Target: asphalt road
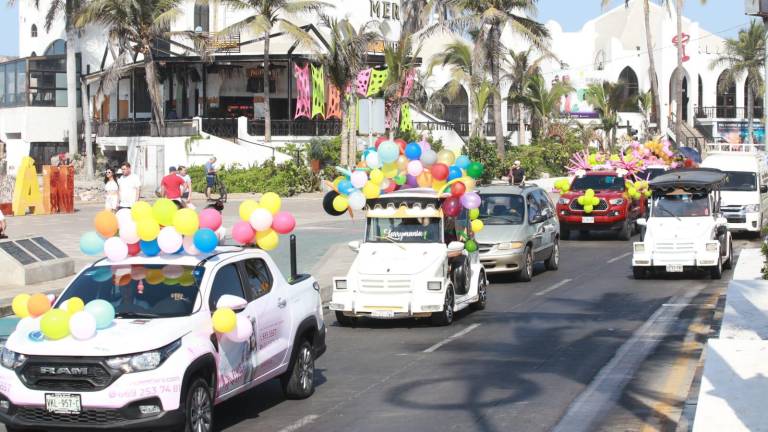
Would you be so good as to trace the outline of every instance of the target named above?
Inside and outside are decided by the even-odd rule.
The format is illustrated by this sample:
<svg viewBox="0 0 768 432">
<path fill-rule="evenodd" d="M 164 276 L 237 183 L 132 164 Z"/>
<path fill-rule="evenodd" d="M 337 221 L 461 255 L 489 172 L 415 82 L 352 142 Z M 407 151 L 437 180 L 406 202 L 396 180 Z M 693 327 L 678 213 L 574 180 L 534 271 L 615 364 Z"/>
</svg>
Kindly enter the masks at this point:
<svg viewBox="0 0 768 432">
<path fill-rule="evenodd" d="M 560 271 L 546 273 L 542 268 L 531 283 L 518 283 L 510 278 L 494 278 L 486 311 L 461 313 L 451 327 L 434 328 L 421 321 L 366 321 L 353 328 L 340 328 L 330 314 L 325 315 L 329 327 L 327 353 L 317 361 L 317 391 L 308 401 L 285 401 L 276 380 L 217 407 L 215 422 L 218 430 L 237 431 L 267 430 L 272 431 L 509 431 L 594 430 L 599 424 L 603 430 L 620 430 L 605 424 L 603 417 L 619 408 L 622 387 L 635 373 L 669 327 L 664 323 L 678 320 L 676 302 L 689 301 L 703 290 L 716 290 L 726 285 L 730 272 L 719 282 L 696 274 L 681 278 L 638 281 L 631 278 L 630 243 L 601 237 L 563 243 Z M 566 413 L 568 424 L 557 424 Z M 610 361 L 621 351 L 621 361 Z M 737 249 L 748 241 L 737 241 Z"/>
</svg>

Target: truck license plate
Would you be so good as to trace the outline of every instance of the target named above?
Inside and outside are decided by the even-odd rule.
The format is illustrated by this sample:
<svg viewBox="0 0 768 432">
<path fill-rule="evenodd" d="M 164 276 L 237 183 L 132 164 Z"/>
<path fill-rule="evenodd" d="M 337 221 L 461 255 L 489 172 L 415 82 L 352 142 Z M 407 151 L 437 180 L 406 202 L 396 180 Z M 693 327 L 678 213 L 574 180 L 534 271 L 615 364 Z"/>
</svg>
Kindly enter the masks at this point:
<svg viewBox="0 0 768 432">
<path fill-rule="evenodd" d="M 46 409 L 50 412 L 60 414 L 80 414 L 81 410 L 81 396 L 78 394 L 50 393 L 46 393 L 45 396 Z"/>
<path fill-rule="evenodd" d="M 372 311 L 372 316 L 376 318 L 394 318 L 396 312 L 392 311 L 374 311 L 373 313 Z"/>
<path fill-rule="evenodd" d="M 582 217 L 582 223 L 589 224 L 593 224 L 594 222 L 594 217 Z"/>
<path fill-rule="evenodd" d="M 683 272 L 683 265 L 677 264 L 673 265 L 667 265 L 666 267 L 666 271 L 671 273 L 674 272 L 676 273 Z"/>
</svg>

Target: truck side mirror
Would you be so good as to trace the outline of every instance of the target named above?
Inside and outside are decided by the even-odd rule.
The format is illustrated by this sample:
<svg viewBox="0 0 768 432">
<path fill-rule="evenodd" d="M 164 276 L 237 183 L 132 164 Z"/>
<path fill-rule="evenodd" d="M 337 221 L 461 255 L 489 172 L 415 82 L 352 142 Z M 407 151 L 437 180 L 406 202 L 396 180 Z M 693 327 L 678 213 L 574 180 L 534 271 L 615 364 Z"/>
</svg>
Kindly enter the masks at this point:
<svg viewBox="0 0 768 432">
<path fill-rule="evenodd" d="M 218 300 L 216 304 L 216 309 L 229 308 L 236 312 L 242 311 L 247 307 L 248 303 L 245 299 L 241 297 L 227 294 L 221 296 Z"/>
<path fill-rule="evenodd" d="M 768 185 L 761 185 L 760 189 L 760 193 L 763 194 L 768 193 Z"/>
<path fill-rule="evenodd" d="M 647 219 L 642 218 L 636 220 L 636 224 L 641 227 L 647 227 Z"/>
<path fill-rule="evenodd" d="M 359 241 L 350 241 L 348 244 L 348 246 L 352 251 L 358 253 L 361 246 L 361 242 Z"/>
</svg>

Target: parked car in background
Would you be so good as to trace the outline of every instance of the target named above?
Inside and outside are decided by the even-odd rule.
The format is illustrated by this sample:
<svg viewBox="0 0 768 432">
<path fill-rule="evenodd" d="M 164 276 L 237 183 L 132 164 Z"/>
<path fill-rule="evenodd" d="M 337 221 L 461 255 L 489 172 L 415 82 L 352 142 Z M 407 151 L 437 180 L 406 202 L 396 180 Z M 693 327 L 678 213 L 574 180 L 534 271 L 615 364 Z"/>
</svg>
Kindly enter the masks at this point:
<svg viewBox="0 0 768 432">
<path fill-rule="evenodd" d="M 559 223 L 555 214 L 555 207 L 545 190 L 535 185 L 513 186 L 484 186 L 478 190 L 482 198 L 479 219 L 483 221 L 485 228 L 475 236 L 479 246 L 480 260 L 487 273 L 516 273 L 521 281 L 530 281 L 533 275 L 534 262 L 544 261 L 547 270 L 558 270 L 560 255 L 559 243 L 560 237 Z"/>
</svg>

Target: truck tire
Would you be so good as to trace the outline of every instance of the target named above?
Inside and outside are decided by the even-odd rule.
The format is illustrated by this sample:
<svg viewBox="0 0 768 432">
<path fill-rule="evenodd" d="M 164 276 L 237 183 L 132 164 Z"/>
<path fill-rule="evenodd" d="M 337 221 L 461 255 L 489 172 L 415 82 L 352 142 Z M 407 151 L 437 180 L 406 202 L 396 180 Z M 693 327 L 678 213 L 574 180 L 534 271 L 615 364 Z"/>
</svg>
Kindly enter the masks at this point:
<svg viewBox="0 0 768 432">
<path fill-rule="evenodd" d="M 631 239 L 632 233 L 632 224 L 629 219 L 625 219 L 624 223 L 623 223 L 622 227 L 618 233 L 618 239 L 620 240 L 627 241 Z"/>
<path fill-rule="evenodd" d="M 478 286 L 478 300 L 471 305 L 473 310 L 485 310 L 487 303 L 487 281 L 486 276 L 483 272 L 479 277 Z"/>
<path fill-rule="evenodd" d="M 633 273 L 633 275 L 634 279 L 639 280 L 646 279 L 648 276 L 648 269 L 647 269 L 643 267 L 634 266 L 632 267 Z"/>
<path fill-rule="evenodd" d="M 198 376 L 192 378 L 187 390 L 184 401 L 185 423 L 184 432 L 208 432 L 213 430 L 213 401 L 211 388 L 208 382 L 203 378 Z"/>
<path fill-rule="evenodd" d="M 554 271 L 558 270 L 559 266 L 560 253 L 559 246 L 559 239 L 556 238 L 554 242 L 552 252 L 549 258 L 545 262 L 545 266 L 547 270 Z"/>
<path fill-rule="evenodd" d="M 431 315 L 431 320 L 434 326 L 445 326 L 449 325 L 453 322 L 454 316 L 454 296 L 452 287 L 449 286 L 446 291 L 443 311 L 439 312 L 436 312 Z"/>
<path fill-rule="evenodd" d="M 723 264 L 723 268 L 727 270 L 729 270 L 733 268 L 733 252 L 732 241 L 729 242 L 728 253 L 728 257 L 727 261 Z"/>
<path fill-rule="evenodd" d="M 452 280 L 455 292 L 459 295 L 463 295 L 468 294 L 471 283 L 471 271 L 468 257 L 462 255 L 462 256 L 455 258 L 451 260 L 452 274 Z"/>
<path fill-rule="evenodd" d="M 356 321 L 356 318 L 347 316 L 341 311 L 335 311 L 335 315 L 337 323 L 342 327 L 348 327 L 354 325 Z"/>
<path fill-rule="evenodd" d="M 722 259 L 718 259 L 717 265 L 711 268 L 710 273 L 711 279 L 715 280 L 719 280 L 722 278 L 723 268 Z"/>
<path fill-rule="evenodd" d="M 282 386 L 285 396 L 289 399 L 306 399 L 314 393 L 314 352 L 312 346 L 309 341 L 302 339 L 296 345 L 292 355 L 291 361 L 288 369 L 280 378 Z"/>
<path fill-rule="evenodd" d="M 530 246 L 526 246 L 524 253 L 524 260 L 523 265 L 521 270 L 517 276 L 518 280 L 522 282 L 531 282 L 533 274 L 534 260 L 532 250 Z"/>
</svg>

